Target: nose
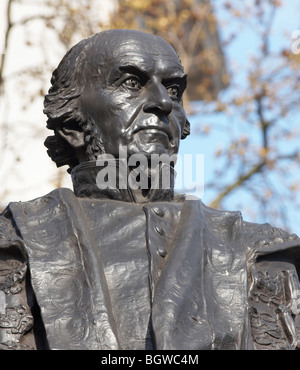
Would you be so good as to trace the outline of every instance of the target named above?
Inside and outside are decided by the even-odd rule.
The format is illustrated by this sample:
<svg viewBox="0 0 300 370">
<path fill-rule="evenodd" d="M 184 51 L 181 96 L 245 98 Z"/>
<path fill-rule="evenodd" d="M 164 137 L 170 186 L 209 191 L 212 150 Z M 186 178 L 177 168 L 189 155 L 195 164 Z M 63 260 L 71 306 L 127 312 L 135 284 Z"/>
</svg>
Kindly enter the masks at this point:
<svg viewBox="0 0 300 370">
<path fill-rule="evenodd" d="M 168 115 L 171 113 L 173 107 L 173 103 L 169 95 L 165 86 L 158 81 L 154 81 L 149 84 L 147 91 L 147 100 L 144 105 L 143 110 L 147 113 L 158 113 Z"/>
</svg>

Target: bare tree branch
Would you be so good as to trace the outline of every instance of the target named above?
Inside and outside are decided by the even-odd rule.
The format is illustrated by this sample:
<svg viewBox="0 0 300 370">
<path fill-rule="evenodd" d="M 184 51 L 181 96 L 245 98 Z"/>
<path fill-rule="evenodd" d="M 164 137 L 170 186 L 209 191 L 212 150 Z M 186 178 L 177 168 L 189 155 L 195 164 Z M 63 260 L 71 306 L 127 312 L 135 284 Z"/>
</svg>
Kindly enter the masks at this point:
<svg viewBox="0 0 300 370">
<path fill-rule="evenodd" d="M 225 190 L 220 193 L 210 204 L 210 207 L 215 208 L 219 208 L 222 200 L 230 193 L 234 190 L 240 187 L 255 174 L 256 174 L 261 171 L 264 166 L 266 165 L 266 161 L 261 161 L 263 162 L 258 163 L 245 174 L 241 175 L 237 180 L 225 188 Z"/>
</svg>

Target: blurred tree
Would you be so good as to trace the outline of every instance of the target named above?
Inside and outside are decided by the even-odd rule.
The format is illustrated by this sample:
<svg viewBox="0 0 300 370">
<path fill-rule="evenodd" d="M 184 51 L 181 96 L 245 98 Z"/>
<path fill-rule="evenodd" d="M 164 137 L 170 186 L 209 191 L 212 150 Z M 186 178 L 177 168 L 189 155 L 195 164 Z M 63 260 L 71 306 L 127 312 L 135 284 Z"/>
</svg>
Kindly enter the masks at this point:
<svg viewBox="0 0 300 370">
<path fill-rule="evenodd" d="M 291 29 L 287 35 L 276 35 L 275 21 L 283 10 L 283 2 L 276 0 L 261 1 L 257 0 L 246 2 L 228 1 L 214 2 L 227 20 L 225 24 L 218 23 L 224 34 L 226 24 L 230 23 L 231 34 L 228 41 L 222 40 L 225 50 L 244 33 L 248 36 L 243 40 L 257 47 L 248 47 L 241 58 L 240 65 L 233 61 L 228 61 L 231 85 L 209 108 L 210 112 L 220 112 L 217 116 L 222 122 L 213 121 L 211 128 L 220 129 L 225 123 L 229 136 L 225 141 L 227 145 L 217 149 L 215 154 L 216 162 L 214 178 L 222 179 L 206 185 L 213 190 L 210 205 L 218 208 L 238 207 L 254 221 L 266 220 L 286 228 L 299 227 L 300 216 L 298 210 L 300 203 L 299 190 L 300 186 L 299 113 L 300 89 L 300 56 L 292 53 Z M 205 108 L 202 103 L 201 113 L 203 118 Z M 298 4 L 294 1 L 294 11 Z M 284 42 L 277 42 L 282 37 Z M 209 132 L 213 135 L 213 129 Z"/>
<path fill-rule="evenodd" d="M 25 6 L 20 0 L 6 0 L 7 6 L 5 36 L 5 50 L 0 61 L 0 88 L 3 97 L 6 93 L 6 86 L 13 78 L 23 96 L 17 97 L 25 110 L 36 98 L 41 100 L 48 87 L 51 72 L 67 49 L 82 38 L 103 29 L 114 28 L 132 28 L 148 31 L 159 35 L 171 42 L 178 51 L 189 77 L 189 87 L 185 104 L 194 124 L 194 132 L 199 134 L 199 144 L 211 140 L 215 150 L 211 180 L 206 186 L 210 205 L 221 208 L 240 209 L 255 222 L 264 219 L 277 225 L 289 227 L 290 213 L 295 214 L 300 203 L 298 193 L 300 187 L 299 180 L 294 174 L 299 168 L 299 129 L 297 123 L 297 110 L 299 106 L 299 55 L 292 54 L 290 34 L 286 38 L 285 47 L 278 47 L 274 34 L 274 23 L 277 15 L 285 6 L 278 0 L 251 0 L 242 2 L 237 0 L 171 0 L 167 1 L 155 0 L 89 0 L 27 0 L 27 4 L 34 4 L 34 10 L 23 16 L 17 16 Z M 42 55 L 39 64 L 30 68 L 20 69 L 12 74 L 5 73 L 7 68 L 6 59 L 10 52 L 10 37 L 16 28 L 23 29 L 28 49 L 38 47 Z M 239 65 L 229 59 L 231 47 L 244 33 L 259 46 L 252 50 L 252 55 L 245 54 Z M 12 129 L 8 122 L 1 122 L 2 152 L 12 148 L 3 145 L 5 134 Z M 40 38 L 33 39 L 29 30 L 32 24 L 35 31 L 40 26 Z M 28 90 L 26 83 L 29 77 L 37 83 L 34 90 Z M 52 180 L 55 186 L 60 186 L 62 177 L 60 172 L 58 179 Z M 104 4 L 110 4 L 110 11 L 103 17 Z M 53 40 L 50 45 L 46 40 Z"/>
<path fill-rule="evenodd" d="M 10 184 L 22 182 L 20 173 L 24 172 L 22 167 L 30 153 L 30 144 L 40 141 L 42 149 L 44 139 L 47 134 L 45 126 L 41 121 L 45 122 L 45 118 L 41 116 L 43 107 L 43 98 L 49 87 L 49 82 L 52 72 L 64 54 L 73 44 L 99 30 L 99 23 L 102 17 L 99 0 L 25 0 L 3 0 L 0 4 L 2 15 L 0 32 L 3 37 L 3 43 L 0 56 L 0 117 L 0 174 L 2 186 L 0 190 L 0 206 L 5 206 L 5 200 L 11 194 Z M 56 187 L 61 186 L 65 177 L 63 169 L 57 169 L 55 175 L 49 173 L 49 182 Z M 33 105 L 36 110 L 32 111 Z"/>
</svg>

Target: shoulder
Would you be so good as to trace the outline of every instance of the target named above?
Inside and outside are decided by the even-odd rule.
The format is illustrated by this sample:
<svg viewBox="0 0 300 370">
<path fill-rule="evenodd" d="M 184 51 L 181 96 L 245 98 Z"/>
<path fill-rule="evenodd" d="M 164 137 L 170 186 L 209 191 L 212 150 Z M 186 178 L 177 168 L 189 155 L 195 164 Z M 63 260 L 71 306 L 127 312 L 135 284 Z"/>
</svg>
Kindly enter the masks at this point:
<svg viewBox="0 0 300 370">
<path fill-rule="evenodd" d="M 69 200 L 73 201 L 76 197 L 71 189 L 65 188 L 58 188 L 43 196 L 35 198 L 31 200 L 23 202 L 13 202 L 9 203 L 7 207 L 3 213 L 3 215 L 13 219 L 30 216 L 29 215 L 34 212 L 34 217 L 38 218 L 39 214 L 51 209 L 55 207 L 59 204 Z"/>
<path fill-rule="evenodd" d="M 12 215 L 8 207 L 0 214 L 0 245 L 2 245 L 8 242 L 14 241 L 15 240 L 20 238 L 17 234 L 14 223 Z"/>
<path fill-rule="evenodd" d="M 47 213 L 52 209 L 59 206 L 60 204 L 68 201 L 72 201 L 76 198 L 72 190 L 65 188 L 59 188 L 43 196 L 24 202 L 10 202 L 1 214 L 0 212 L 0 248 L 5 246 L 6 244 L 17 243 L 18 241 L 22 241 L 21 235 L 18 228 L 18 222 L 20 219 L 25 221 L 33 217 L 38 220 L 40 215 Z"/>
<path fill-rule="evenodd" d="M 268 223 L 264 224 L 260 224 L 245 222 L 243 222 L 244 233 L 244 240 L 250 260 L 252 261 L 259 260 L 272 256 L 278 259 L 280 255 L 282 257 L 294 260 L 296 264 L 300 256 L 300 238 L 295 234 L 289 232 L 277 227 L 272 226 Z"/>
<path fill-rule="evenodd" d="M 246 222 L 244 221 L 243 225 L 244 227 L 244 232 L 246 237 L 253 242 L 253 243 L 257 248 L 261 248 L 269 246 L 273 246 L 273 245 L 291 241 L 300 241 L 300 238 L 296 234 L 288 232 L 280 228 L 271 225 L 267 223 L 261 224 Z"/>
</svg>

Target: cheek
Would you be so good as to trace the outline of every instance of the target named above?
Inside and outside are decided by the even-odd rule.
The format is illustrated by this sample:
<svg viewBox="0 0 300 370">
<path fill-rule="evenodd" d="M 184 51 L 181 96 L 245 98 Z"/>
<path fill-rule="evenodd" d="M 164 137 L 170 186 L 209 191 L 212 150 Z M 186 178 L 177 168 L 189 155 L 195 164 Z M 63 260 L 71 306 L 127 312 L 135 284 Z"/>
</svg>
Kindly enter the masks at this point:
<svg viewBox="0 0 300 370">
<path fill-rule="evenodd" d="M 81 98 L 81 107 L 83 112 L 87 117 L 91 117 L 100 129 L 105 132 L 110 126 L 116 126 L 116 122 L 123 114 L 123 108 L 122 103 L 119 99 L 115 99 L 114 96 L 107 91 L 97 90 L 91 90 L 86 92 Z"/>
<path fill-rule="evenodd" d="M 110 120 L 115 122 L 118 121 L 118 125 L 121 128 L 126 128 L 130 123 L 132 119 L 135 115 L 137 109 L 136 105 L 134 101 L 128 99 L 126 94 L 122 94 L 119 92 L 112 92 L 106 91 L 99 95 L 99 100 L 101 99 L 101 103 L 100 100 L 98 105 L 98 111 L 100 115 L 106 119 L 104 120 Z"/>
<path fill-rule="evenodd" d="M 97 92 L 97 91 L 90 89 L 86 89 L 80 98 L 80 107 L 82 111 L 86 117 L 91 117 L 94 121 L 98 122 L 97 121 L 103 118 L 103 113 L 105 112 L 104 105 L 105 107 L 104 97 Z"/>
<path fill-rule="evenodd" d="M 181 106 L 176 106 L 178 107 L 173 108 L 172 113 L 173 129 L 176 130 L 176 133 L 177 131 L 180 138 L 184 128 L 186 123 L 187 117 L 186 119 L 186 114 L 184 110 Z"/>
</svg>

